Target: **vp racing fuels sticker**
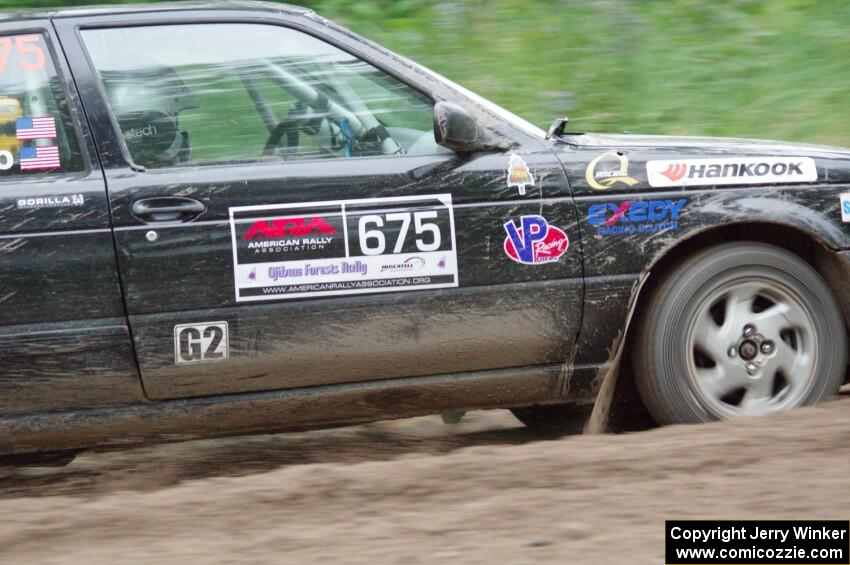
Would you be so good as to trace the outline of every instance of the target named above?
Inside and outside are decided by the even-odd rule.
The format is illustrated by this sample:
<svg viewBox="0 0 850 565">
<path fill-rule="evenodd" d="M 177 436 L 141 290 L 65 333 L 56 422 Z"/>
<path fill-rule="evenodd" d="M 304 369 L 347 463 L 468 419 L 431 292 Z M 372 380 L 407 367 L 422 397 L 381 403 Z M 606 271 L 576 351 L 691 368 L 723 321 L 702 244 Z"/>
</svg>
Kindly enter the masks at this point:
<svg viewBox="0 0 850 565">
<path fill-rule="evenodd" d="M 347 200 L 230 208 L 230 217 L 234 265 L 235 295 L 238 302 L 458 287 L 458 276 L 453 211 L 450 193 L 437 195 Z"/>
<path fill-rule="evenodd" d="M 817 172 L 814 159 L 806 157 L 749 157 L 743 158 L 688 159 L 676 160 L 650 160 L 646 165 L 649 185 L 653 187 L 769 184 L 817 181 Z"/>
<path fill-rule="evenodd" d="M 504 251 L 510 259 L 522 264 L 533 265 L 556 261 L 565 254 L 569 246 L 569 240 L 565 232 L 559 228 L 549 225 L 543 216 L 535 215 L 521 216 L 518 226 L 514 221 L 507 221 L 503 226 L 507 234 L 503 244 Z"/>
</svg>

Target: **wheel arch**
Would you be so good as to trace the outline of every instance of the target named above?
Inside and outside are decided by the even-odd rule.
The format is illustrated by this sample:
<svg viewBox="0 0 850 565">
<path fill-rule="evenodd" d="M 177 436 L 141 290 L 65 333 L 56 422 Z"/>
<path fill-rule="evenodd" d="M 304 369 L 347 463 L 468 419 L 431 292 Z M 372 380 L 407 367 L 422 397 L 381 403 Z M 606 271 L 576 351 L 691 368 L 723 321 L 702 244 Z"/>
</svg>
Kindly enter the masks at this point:
<svg viewBox="0 0 850 565">
<path fill-rule="evenodd" d="M 810 264 L 826 280 L 842 307 L 845 323 L 850 331 L 850 261 L 843 259 L 824 237 L 793 224 L 782 222 L 754 221 L 736 221 L 722 226 L 713 226 L 694 232 L 672 244 L 654 257 L 644 272 L 646 280 L 633 298 L 631 322 L 637 322 L 654 288 L 676 266 L 679 261 L 713 245 L 725 242 L 754 242 L 774 245 L 793 253 Z"/>
<path fill-rule="evenodd" d="M 789 222 L 752 221 L 740 220 L 718 226 L 711 226 L 691 233 L 673 243 L 657 254 L 642 273 L 640 282 L 633 293 L 623 338 L 610 364 L 614 372 L 623 373 L 625 378 L 617 377 L 611 393 L 610 408 L 603 408 L 604 419 L 615 418 L 618 410 L 637 403 L 642 405 L 637 392 L 631 368 L 630 353 L 635 341 L 634 327 L 639 325 L 655 288 L 677 265 L 680 261 L 704 249 L 723 242 L 756 242 L 770 244 L 783 248 L 797 255 L 808 263 L 822 276 L 834 293 L 841 306 L 845 325 L 850 333 L 850 254 L 844 259 L 829 243 L 827 238 Z"/>
</svg>

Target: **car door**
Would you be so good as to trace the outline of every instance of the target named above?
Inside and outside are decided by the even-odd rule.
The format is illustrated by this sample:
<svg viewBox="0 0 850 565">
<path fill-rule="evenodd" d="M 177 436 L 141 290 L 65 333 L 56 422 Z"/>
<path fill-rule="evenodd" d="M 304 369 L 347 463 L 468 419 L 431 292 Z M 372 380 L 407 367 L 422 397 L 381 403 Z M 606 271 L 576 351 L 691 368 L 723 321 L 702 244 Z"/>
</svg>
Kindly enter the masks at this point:
<svg viewBox="0 0 850 565">
<path fill-rule="evenodd" d="M 120 290 L 104 180 L 66 68 L 54 43 L 50 23 L 44 19 L 0 24 L 0 227 L 0 415 L 11 415 L 129 403 L 143 400 Z"/>
<path fill-rule="evenodd" d="M 484 111 L 459 92 L 382 52 L 305 16 L 275 16 L 259 21 L 255 12 L 186 12 L 165 16 L 73 18 L 58 22 L 104 162 L 126 301 L 146 393 L 155 398 L 173 398 L 531 366 L 549 366 L 555 375 L 570 353 L 582 313 L 581 255 L 577 236 L 569 247 L 576 216 L 571 202 L 543 215 L 542 191 L 559 192 L 567 182 L 560 164 L 539 140 Z M 460 156 L 434 143 L 432 107 L 438 98 L 466 105 L 499 133 L 507 150 Z"/>
</svg>

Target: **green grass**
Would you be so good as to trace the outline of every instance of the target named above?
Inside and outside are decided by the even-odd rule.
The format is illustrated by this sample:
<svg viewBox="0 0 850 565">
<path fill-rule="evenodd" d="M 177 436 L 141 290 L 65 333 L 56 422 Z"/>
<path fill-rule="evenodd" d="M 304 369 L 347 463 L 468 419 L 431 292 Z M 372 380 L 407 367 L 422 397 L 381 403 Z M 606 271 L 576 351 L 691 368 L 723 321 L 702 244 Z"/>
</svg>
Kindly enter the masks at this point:
<svg viewBox="0 0 850 565">
<path fill-rule="evenodd" d="M 850 3 L 842 0 L 480 0 L 431 2 L 423 0 L 317 0 L 304 2 L 322 14 L 437 71 L 544 127 L 557 115 L 570 115 L 574 130 L 748 136 L 850 145 Z M 44 0 L 25 5 L 55 5 Z M 0 7 L 22 5 L 4 0 Z"/>
</svg>

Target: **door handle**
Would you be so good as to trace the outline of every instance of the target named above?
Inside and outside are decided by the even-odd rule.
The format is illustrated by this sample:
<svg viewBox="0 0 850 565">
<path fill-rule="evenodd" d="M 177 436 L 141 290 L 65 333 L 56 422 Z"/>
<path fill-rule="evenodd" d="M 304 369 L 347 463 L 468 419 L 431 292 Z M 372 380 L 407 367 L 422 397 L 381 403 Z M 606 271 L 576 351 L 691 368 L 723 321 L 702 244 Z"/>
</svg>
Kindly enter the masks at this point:
<svg viewBox="0 0 850 565">
<path fill-rule="evenodd" d="M 206 204 L 192 198 L 176 197 L 154 197 L 141 199 L 133 202 L 131 209 L 133 214 L 142 221 L 149 222 L 182 221 L 187 222 L 193 220 L 206 211 Z"/>
</svg>

